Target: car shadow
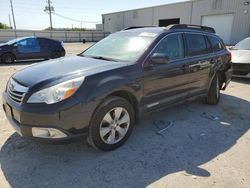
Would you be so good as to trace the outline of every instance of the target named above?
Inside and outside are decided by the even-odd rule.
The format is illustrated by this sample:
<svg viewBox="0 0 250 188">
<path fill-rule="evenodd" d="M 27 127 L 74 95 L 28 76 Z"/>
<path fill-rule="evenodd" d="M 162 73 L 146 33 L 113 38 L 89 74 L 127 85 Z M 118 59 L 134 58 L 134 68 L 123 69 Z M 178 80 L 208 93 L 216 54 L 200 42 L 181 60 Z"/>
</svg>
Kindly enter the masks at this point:
<svg viewBox="0 0 250 188">
<path fill-rule="evenodd" d="M 237 141 L 244 134 L 249 130 L 250 126 L 249 102 L 233 96 L 223 94 L 219 106 L 213 106 L 205 105 L 195 102 L 179 105 L 153 114 L 144 118 L 135 128 L 131 137 L 123 147 L 111 152 L 107 152 L 97 151 L 88 146 L 85 141 L 80 141 L 68 144 L 57 145 L 53 144 L 47 144 L 36 142 L 19 137 L 16 133 L 10 136 L 8 140 L 4 143 L 0 151 L 0 162 L 2 171 L 10 186 L 14 188 L 27 187 L 144 187 L 172 173 L 183 171 L 190 175 L 208 177 L 213 173 L 199 167 L 201 165 L 210 161 L 231 148 Z"/>
</svg>

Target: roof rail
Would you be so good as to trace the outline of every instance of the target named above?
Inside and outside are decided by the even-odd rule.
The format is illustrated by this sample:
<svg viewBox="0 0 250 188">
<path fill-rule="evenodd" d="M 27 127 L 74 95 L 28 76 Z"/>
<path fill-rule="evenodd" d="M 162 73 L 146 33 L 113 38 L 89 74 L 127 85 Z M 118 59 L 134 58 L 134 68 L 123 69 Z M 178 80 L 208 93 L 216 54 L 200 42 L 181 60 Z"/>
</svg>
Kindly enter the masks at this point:
<svg viewBox="0 0 250 188">
<path fill-rule="evenodd" d="M 205 26 L 197 25 L 181 24 L 175 24 L 167 26 L 167 29 L 171 30 L 176 29 L 189 29 L 203 31 L 212 33 L 216 33 L 214 29 L 215 28 Z"/>
<path fill-rule="evenodd" d="M 157 27 L 155 26 L 130 26 L 132 27 L 128 27 L 122 30 L 126 30 L 137 29 L 142 28 L 153 27 Z"/>
</svg>

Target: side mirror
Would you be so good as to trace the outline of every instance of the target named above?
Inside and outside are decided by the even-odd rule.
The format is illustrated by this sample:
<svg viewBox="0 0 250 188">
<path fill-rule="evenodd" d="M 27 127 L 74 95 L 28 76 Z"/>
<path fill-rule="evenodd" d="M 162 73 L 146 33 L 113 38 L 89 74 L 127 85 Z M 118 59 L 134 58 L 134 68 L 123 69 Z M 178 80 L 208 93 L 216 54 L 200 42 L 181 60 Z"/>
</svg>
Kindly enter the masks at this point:
<svg viewBox="0 0 250 188">
<path fill-rule="evenodd" d="M 167 57 L 165 54 L 161 53 L 155 53 L 151 56 L 151 60 L 152 64 L 167 64 L 169 61 L 168 55 Z"/>
<path fill-rule="evenodd" d="M 21 45 L 19 43 L 15 43 L 13 46 L 16 48 L 20 47 Z"/>
</svg>

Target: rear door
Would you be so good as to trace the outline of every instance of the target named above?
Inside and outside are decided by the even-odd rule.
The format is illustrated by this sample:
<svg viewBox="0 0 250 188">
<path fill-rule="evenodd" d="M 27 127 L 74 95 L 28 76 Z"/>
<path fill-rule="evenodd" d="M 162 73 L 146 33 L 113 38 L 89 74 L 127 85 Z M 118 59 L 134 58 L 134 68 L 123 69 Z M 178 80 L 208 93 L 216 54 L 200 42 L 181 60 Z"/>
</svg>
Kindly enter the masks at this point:
<svg viewBox="0 0 250 188">
<path fill-rule="evenodd" d="M 187 86 L 189 82 L 188 64 L 185 58 L 183 37 L 183 33 L 177 33 L 173 34 L 170 34 L 160 41 L 160 42 L 153 51 L 147 61 L 144 67 L 144 109 L 147 111 L 161 106 L 167 103 L 173 103 L 186 98 L 189 89 Z M 164 54 L 168 58 L 168 62 L 164 64 L 152 64 L 151 59 L 152 55 L 157 54 Z"/>
<path fill-rule="evenodd" d="M 226 48 L 222 40 L 218 37 L 214 35 L 207 35 L 207 39 L 209 42 L 213 51 L 213 57 L 211 62 L 213 66 L 213 71 L 212 73 L 216 72 L 219 68 L 220 69 L 222 65 L 226 62 L 228 62 L 228 58 L 229 52 L 227 52 Z"/>
<path fill-rule="evenodd" d="M 210 71 L 212 66 L 213 60 L 213 51 L 212 51 L 206 38 L 203 34 L 199 33 L 185 33 L 185 39 L 187 48 L 187 52 L 189 67 L 190 72 L 189 81 L 190 81 L 189 85 L 190 91 L 189 95 L 194 96 L 205 93 L 206 92 L 209 80 Z"/>
<path fill-rule="evenodd" d="M 44 38 L 38 38 L 39 43 L 41 47 L 41 54 L 42 58 L 50 58 L 51 54 L 51 47 L 52 49 L 51 44 L 52 46 L 51 42 L 52 44 L 51 40 Z"/>
<path fill-rule="evenodd" d="M 213 55 L 213 59 L 212 57 L 213 64 L 215 64 L 215 62 L 218 67 L 221 65 L 225 62 L 225 60 L 227 53 L 224 52 L 225 48 L 226 48 L 224 44 L 219 37 L 211 35 L 208 35 L 207 37 L 207 41 L 208 40 L 210 44 L 214 54 Z"/>
</svg>

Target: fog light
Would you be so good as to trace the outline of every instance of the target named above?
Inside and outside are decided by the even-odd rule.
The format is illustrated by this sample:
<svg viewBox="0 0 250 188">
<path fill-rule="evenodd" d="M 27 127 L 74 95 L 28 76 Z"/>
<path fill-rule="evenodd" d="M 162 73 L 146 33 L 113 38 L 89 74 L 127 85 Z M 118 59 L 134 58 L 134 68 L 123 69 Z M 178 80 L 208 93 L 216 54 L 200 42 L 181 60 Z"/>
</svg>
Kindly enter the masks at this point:
<svg viewBox="0 0 250 188">
<path fill-rule="evenodd" d="M 50 128 L 41 128 L 33 127 L 32 130 L 32 134 L 34 137 L 45 138 L 63 138 L 67 137 L 67 135 L 59 130 L 58 129 Z"/>
</svg>

